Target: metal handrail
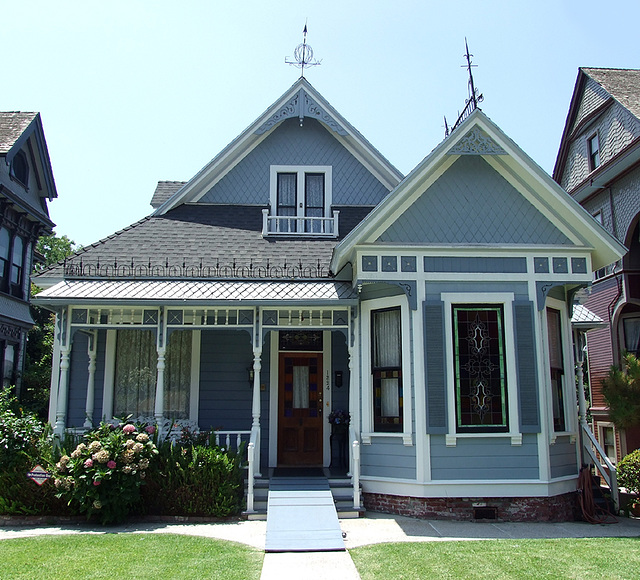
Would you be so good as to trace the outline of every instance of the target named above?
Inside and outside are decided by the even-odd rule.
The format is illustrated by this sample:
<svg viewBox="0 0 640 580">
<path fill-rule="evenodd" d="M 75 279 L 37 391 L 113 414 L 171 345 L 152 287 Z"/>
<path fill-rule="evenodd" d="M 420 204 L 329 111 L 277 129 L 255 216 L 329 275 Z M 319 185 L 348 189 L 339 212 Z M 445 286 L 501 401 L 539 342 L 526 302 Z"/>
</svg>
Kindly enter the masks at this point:
<svg viewBox="0 0 640 580">
<path fill-rule="evenodd" d="M 581 423 L 582 432 L 587 438 L 592 445 L 588 445 L 586 441 L 583 441 L 583 449 L 591 458 L 595 467 L 599 474 L 609 486 L 613 503 L 616 510 L 619 508 L 619 493 L 617 483 L 617 472 L 616 468 L 607 456 L 605 452 L 586 423 Z M 610 473 L 608 473 L 602 466 L 600 459 L 603 460 Z"/>
</svg>

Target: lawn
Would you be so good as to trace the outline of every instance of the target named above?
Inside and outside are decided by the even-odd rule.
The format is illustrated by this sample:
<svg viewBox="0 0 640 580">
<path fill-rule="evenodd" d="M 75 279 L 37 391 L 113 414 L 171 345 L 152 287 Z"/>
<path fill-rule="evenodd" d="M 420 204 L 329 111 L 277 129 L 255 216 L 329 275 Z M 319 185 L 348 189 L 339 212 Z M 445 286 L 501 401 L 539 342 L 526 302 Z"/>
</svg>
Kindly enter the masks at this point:
<svg viewBox="0 0 640 580">
<path fill-rule="evenodd" d="M 350 554 L 363 580 L 453 578 L 476 579 L 595 579 L 636 579 L 640 577 L 640 538 L 600 538 L 590 539 L 514 540 L 377 544 L 350 550 Z"/>
<path fill-rule="evenodd" d="M 3 580 L 43 578 L 77 580 L 127 578 L 132 580 L 149 578 L 192 579 L 209 578 L 231 580 L 259 579 L 264 555 L 261 551 L 244 545 L 207 538 L 164 534 L 119 534 L 48 536 L 0 540 L 0 576 Z"/>
</svg>

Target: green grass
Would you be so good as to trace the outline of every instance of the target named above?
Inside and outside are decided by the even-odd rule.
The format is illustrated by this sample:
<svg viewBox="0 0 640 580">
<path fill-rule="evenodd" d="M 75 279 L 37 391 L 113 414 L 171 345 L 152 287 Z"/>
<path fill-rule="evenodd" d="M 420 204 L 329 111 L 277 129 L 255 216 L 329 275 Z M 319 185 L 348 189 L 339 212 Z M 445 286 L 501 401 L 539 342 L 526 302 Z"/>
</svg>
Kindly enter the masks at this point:
<svg viewBox="0 0 640 580">
<path fill-rule="evenodd" d="M 209 578 L 231 580 L 258 579 L 262 570 L 263 552 L 244 545 L 214 539 L 166 534 L 120 534 L 49 536 L 0 540 L 0 576 L 3 580 L 14 579 L 103 579 L 126 578 L 132 580 L 154 578 L 179 579 L 192 579 Z"/>
<path fill-rule="evenodd" d="M 640 577 L 640 538 L 599 538 L 591 539 L 514 540 L 377 544 L 350 550 L 350 554 L 363 580 L 388 579 L 439 579 L 452 578 L 475 579 L 578 579 L 635 579 Z"/>
</svg>

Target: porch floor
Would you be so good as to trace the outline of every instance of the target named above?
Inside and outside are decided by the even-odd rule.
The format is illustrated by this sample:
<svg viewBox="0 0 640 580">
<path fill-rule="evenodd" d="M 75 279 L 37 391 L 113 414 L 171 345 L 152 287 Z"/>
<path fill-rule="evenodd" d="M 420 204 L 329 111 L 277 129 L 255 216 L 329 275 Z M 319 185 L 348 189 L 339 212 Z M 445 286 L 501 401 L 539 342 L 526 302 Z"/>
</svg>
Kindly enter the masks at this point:
<svg viewBox="0 0 640 580">
<path fill-rule="evenodd" d="M 311 475 L 277 477 L 277 469 L 269 482 L 265 552 L 305 552 L 346 550 L 344 544 L 334 501 L 328 479 L 319 473 L 316 477 Z"/>
</svg>

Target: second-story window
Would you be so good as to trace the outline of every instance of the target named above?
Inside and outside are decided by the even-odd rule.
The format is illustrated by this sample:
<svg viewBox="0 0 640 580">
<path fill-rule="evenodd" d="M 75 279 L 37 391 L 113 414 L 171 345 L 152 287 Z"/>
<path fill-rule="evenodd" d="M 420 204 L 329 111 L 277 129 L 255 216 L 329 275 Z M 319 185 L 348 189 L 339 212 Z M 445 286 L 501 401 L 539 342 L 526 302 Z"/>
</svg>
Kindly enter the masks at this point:
<svg viewBox="0 0 640 580">
<path fill-rule="evenodd" d="M 600 151 L 598 135 L 595 134 L 588 138 L 588 146 L 589 166 L 589 170 L 592 171 L 599 167 L 600 163 Z"/>
<path fill-rule="evenodd" d="M 24 276 L 25 244 L 23 238 L 14 234 L 5 226 L 0 229 L 0 291 L 8 293 L 16 297 L 22 298 L 24 294 L 23 288 Z"/>
<path fill-rule="evenodd" d="M 269 233 L 328 234 L 333 233 L 334 224 L 330 222 L 331 190 L 331 167 L 325 166 L 271 166 L 271 209 Z"/>
</svg>

